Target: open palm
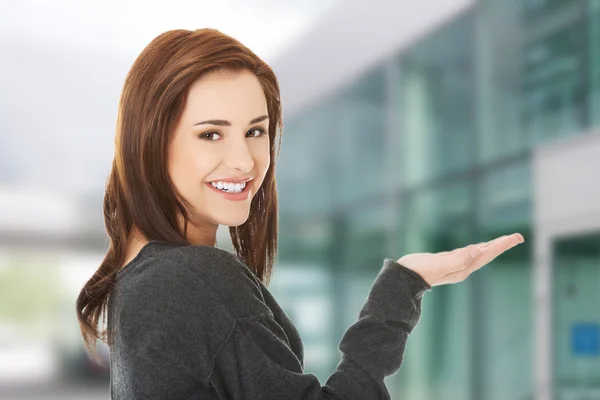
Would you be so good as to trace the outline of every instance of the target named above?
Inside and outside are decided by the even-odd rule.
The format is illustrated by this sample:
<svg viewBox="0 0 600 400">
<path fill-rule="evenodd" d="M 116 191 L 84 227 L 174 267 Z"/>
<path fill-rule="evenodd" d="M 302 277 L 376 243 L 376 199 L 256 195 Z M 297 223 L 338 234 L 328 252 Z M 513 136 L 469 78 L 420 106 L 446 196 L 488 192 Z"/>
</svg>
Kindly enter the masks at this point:
<svg viewBox="0 0 600 400">
<path fill-rule="evenodd" d="M 501 254 L 519 244 L 525 242 L 523 236 L 517 232 L 513 234 L 502 236 L 487 242 L 473 244 L 460 248 L 454 250 L 437 253 L 416 253 L 406 255 L 397 260 L 398 263 L 416 272 L 431 286 L 436 286 L 457 283 L 465 280 L 470 274 L 489 263 Z"/>
</svg>

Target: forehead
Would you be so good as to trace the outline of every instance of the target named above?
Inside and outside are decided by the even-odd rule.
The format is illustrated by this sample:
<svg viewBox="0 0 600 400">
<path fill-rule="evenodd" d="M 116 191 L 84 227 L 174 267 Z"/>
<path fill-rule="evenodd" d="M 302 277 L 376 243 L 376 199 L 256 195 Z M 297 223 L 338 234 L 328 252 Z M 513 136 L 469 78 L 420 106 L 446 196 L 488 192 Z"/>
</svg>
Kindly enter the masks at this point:
<svg viewBox="0 0 600 400">
<path fill-rule="evenodd" d="M 232 72 L 228 71 L 213 71 L 203 76 L 192 84 L 188 93 L 186 108 L 184 112 L 184 118 L 203 118 L 212 119 L 220 118 L 247 124 L 249 120 L 261 115 L 267 114 L 267 107 L 266 98 L 262 87 L 256 76 L 249 71 Z"/>
</svg>

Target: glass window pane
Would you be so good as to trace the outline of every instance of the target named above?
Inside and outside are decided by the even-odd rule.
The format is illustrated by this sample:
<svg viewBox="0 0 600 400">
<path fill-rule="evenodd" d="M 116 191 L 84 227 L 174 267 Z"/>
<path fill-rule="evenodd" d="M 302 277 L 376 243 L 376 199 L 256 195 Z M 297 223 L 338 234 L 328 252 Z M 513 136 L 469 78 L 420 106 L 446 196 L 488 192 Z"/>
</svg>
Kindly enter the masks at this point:
<svg viewBox="0 0 600 400">
<path fill-rule="evenodd" d="M 478 296 L 479 311 L 474 322 L 479 332 L 482 365 L 478 367 L 483 380 L 482 391 L 483 398 L 496 400 L 528 398 L 533 392 L 532 357 L 532 305 L 531 294 L 533 257 L 532 250 L 535 239 L 532 234 L 531 181 L 531 167 L 530 160 L 523 160 L 492 170 L 481 177 L 478 186 L 478 240 L 485 241 L 513 232 L 521 232 L 526 239 L 525 243 L 509 251 L 477 272 L 480 296 Z"/>
<path fill-rule="evenodd" d="M 310 218 L 285 214 L 280 215 L 279 232 L 279 240 L 280 240 L 278 252 L 282 260 L 290 261 L 313 262 L 319 264 L 328 264 L 330 255 L 329 253 L 333 242 L 333 226 L 330 218 L 326 217 L 320 217 Z"/>
<path fill-rule="evenodd" d="M 282 212 L 286 212 L 298 215 L 315 215 L 332 209 L 337 199 L 334 186 L 335 180 L 333 175 L 330 154 L 335 151 L 335 139 L 331 134 L 335 117 L 331 112 L 333 106 L 331 102 L 324 101 L 315 107 L 309 109 L 290 120 L 285 122 L 284 127 L 280 157 L 277 161 L 276 172 L 278 187 L 279 204 Z"/>
<path fill-rule="evenodd" d="M 527 159 L 503 166 L 489 172 L 481 177 L 481 182 L 479 186 L 481 201 L 478 213 L 480 222 L 489 230 L 499 232 L 510 227 L 529 224 L 531 220 L 530 204 L 533 194 L 531 170 L 531 161 Z"/>
<path fill-rule="evenodd" d="M 336 145 L 328 149 L 326 157 L 330 158 L 334 176 L 334 188 L 335 201 L 340 206 L 351 203 L 366 196 L 373 196 L 387 191 L 386 176 L 385 170 L 387 153 L 387 97 L 384 69 L 380 68 L 366 74 L 350 86 L 343 89 L 333 100 L 335 104 L 335 113 L 329 134 L 335 138 Z"/>
<path fill-rule="evenodd" d="M 480 1 L 477 23 L 478 108 L 479 162 L 484 163 L 524 152 L 537 144 L 554 140 L 565 135 L 573 135 L 584 132 L 588 122 L 586 115 L 588 88 L 586 76 L 586 41 L 584 1 L 526 0 Z"/>
<path fill-rule="evenodd" d="M 387 221 L 389 214 L 382 199 L 378 202 L 369 204 L 367 207 L 358 207 L 356 211 L 351 211 L 345 214 L 344 244 L 343 248 L 344 252 L 343 264 L 346 269 L 378 270 L 381 268 L 384 257 L 389 257 L 393 259 L 394 255 L 387 255 L 386 249 L 387 243 L 386 242 L 389 230 Z"/>
<path fill-rule="evenodd" d="M 457 285 L 452 287 L 438 287 L 424 297 L 422 317 L 407 346 L 405 359 L 410 368 L 401 369 L 394 381 L 399 397 L 434 399 L 438 398 L 459 399 L 469 399 L 471 395 L 471 359 L 470 354 L 472 345 L 470 325 L 471 307 L 468 285 Z M 435 252 L 449 250 L 468 244 L 472 231 L 472 220 L 471 215 L 473 194 L 470 180 L 462 180 L 447 183 L 441 186 L 432 186 L 416 192 L 403 194 L 399 224 L 402 254 L 421 252 Z"/>
<path fill-rule="evenodd" d="M 581 8 L 576 5 L 561 12 L 561 23 L 559 27 L 551 29 L 547 28 L 543 21 L 533 27 L 527 27 L 524 33 L 526 41 L 522 48 L 522 81 L 521 85 L 522 105 L 521 119 L 524 130 L 533 137 L 535 142 L 544 142 L 561 135 L 570 135 L 582 131 L 585 125 L 585 58 L 587 50 L 581 45 L 585 42 L 585 26 L 582 22 L 580 12 Z"/>
<path fill-rule="evenodd" d="M 398 116 L 401 140 L 401 154 L 404 160 L 403 172 L 405 185 L 412 186 L 449 172 L 466 170 L 472 163 L 473 153 L 469 147 L 474 124 L 474 95 L 473 34 L 474 22 L 472 13 L 468 13 L 425 39 L 400 56 L 398 67 L 400 72 L 399 103 L 402 109 Z"/>
</svg>

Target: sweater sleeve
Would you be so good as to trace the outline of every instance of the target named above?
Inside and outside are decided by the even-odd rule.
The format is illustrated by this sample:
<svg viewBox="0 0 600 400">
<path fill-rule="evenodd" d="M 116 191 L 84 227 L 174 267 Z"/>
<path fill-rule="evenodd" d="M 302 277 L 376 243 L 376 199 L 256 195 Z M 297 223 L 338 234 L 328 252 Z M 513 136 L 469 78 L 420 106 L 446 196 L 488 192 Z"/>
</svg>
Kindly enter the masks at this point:
<svg viewBox="0 0 600 400">
<path fill-rule="evenodd" d="M 271 316 L 267 315 L 235 319 L 214 361 L 210 382 L 222 399 L 259 399 L 263 400 L 278 399 L 310 400 L 315 399 L 358 400 L 391 399 L 383 379 L 400 369 L 408 336 L 420 319 L 422 295 L 432 289 L 420 275 L 390 259 L 385 258 L 383 267 L 376 278 L 356 321 L 344 334 L 339 346 L 342 357 L 335 371 L 323 386 L 315 375 L 289 366 L 294 364 L 295 356 L 282 338 L 284 334 L 281 328 Z"/>
</svg>

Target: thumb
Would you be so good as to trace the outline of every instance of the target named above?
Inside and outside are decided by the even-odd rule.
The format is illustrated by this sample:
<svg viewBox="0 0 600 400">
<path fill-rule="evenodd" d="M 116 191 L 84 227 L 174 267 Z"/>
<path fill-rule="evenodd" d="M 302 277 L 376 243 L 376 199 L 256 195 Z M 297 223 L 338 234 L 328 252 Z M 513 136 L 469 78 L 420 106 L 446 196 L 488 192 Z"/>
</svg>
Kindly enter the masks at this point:
<svg viewBox="0 0 600 400">
<path fill-rule="evenodd" d="M 466 267 L 470 265 L 474 258 L 481 253 L 481 249 L 476 245 L 468 245 L 470 246 L 465 247 L 459 256 L 462 262 L 462 267 Z"/>
</svg>

